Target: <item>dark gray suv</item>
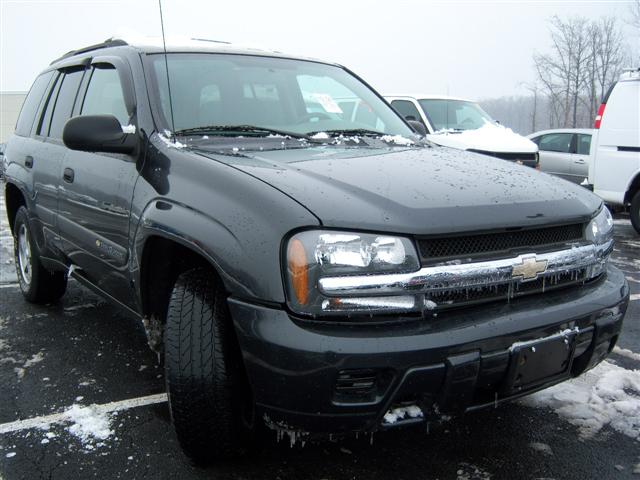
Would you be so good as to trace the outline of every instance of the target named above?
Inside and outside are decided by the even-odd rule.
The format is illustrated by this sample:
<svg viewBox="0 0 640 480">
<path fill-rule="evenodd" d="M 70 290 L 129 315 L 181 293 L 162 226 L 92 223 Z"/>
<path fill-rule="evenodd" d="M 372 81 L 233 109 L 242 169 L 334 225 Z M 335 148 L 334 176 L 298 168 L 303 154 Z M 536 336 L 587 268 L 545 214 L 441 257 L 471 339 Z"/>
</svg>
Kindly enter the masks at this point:
<svg viewBox="0 0 640 480">
<path fill-rule="evenodd" d="M 34 82 L 6 151 L 6 204 L 15 239 L 18 278 L 26 300 L 41 304 L 62 297 L 70 276 L 143 321 L 151 346 L 164 361 L 171 411 L 178 438 L 188 455 L 200 462 L 244 452 L 259 428 L 266 426 L 297 438 L 312 433 L 370 432 L 492 406 L 581 374 L 602 360 L 616 343 L 630 295 L 624 276 L 607 261 L 613 245 L 611 216 L 600 200 L 586 190 L 525 167 L 428 144 L 368 85 L 341 65 L 203 41 L 168 47 L 166 58 L 159 44 L 133 45 L 117 39 L 72 52 L 53 62 Z"/>
</svg>

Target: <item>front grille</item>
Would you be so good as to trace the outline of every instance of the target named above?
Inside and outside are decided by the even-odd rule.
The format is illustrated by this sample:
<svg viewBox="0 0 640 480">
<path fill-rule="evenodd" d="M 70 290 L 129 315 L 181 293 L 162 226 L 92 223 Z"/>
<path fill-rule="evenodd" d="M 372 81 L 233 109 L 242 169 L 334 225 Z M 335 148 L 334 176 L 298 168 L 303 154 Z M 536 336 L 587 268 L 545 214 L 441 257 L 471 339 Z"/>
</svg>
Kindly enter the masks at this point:
<svg viewBox="0 0 640 480">
<path fill-rule="evenodd" d="M 450 289 L 427 293 L 426 298 L 434 302 L 439 310 L 479 303 L 511 299 L 527 295 L 542 293 L 561 288 L 565 288 L 585 283 L 589 271 L 585 268 L 563 272 L 552 276 L 544 276 L 528 282 L 514 281 L 496 285 L 476 286 L 469 288 Z"/>
<path fill-rule="evenodd" d="M 503 258 L 519 251 L 535 253 L 553 249 L 562 249 L 565 244 L 583 240 L 583 224 L 574 224 L 523 230 L 516 230 L 479 234 L 468 234 L 456 236 L 419 238 L 417 242 L 423 265 L 431 265 L 453 259 L 460 260 L 472 259 L 480 257 Z"/>
</svg>

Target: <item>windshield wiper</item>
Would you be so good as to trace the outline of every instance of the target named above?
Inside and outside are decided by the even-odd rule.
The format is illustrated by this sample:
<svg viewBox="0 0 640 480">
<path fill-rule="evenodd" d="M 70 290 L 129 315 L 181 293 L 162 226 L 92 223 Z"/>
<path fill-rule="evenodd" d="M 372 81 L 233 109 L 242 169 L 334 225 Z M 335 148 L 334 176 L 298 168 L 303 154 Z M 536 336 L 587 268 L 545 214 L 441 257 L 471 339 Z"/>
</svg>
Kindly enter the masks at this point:
<svg viewBox="0 0 640 480">
<path fill-rule="evenodd" d="M 348 136 L 361 136 L 380 137 L 386 135 L 386 134 L 378 131 L 365 129 L 337 129 L 335 130 L 321 130 L 317 131 L 309 132 L 308 131 L 306 135 L 312 138 L 316 135 L 324 133 L 330 137 L 341 136 L 339 135 Z"/>
<path fill-rule="evenodd" d="M 179 130 L 175 131 L 175 135 L 187 135 L 210 134 L 214 135 L 222 133 L 231 133 L 252 134 L 256 136 L 265 137 L 271 135 L 287 136 L 292 138 L 301 139 L 308 139 L 308 136 L 303 134 L 281 130 L 249 125 L 212 125 L 208 126 L 203 126 Z"/>
</svg>

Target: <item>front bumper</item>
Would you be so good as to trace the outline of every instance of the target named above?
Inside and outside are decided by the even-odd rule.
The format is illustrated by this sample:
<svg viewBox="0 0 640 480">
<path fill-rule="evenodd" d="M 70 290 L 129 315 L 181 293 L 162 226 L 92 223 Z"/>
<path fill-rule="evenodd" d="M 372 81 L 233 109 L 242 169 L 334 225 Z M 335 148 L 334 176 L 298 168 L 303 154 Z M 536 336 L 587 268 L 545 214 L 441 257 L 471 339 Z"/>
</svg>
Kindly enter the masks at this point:
<svg viewBox="0 0 640 480">
<path fill-rule="evenodd" d="M 446 312 L 434 319 L 398 318 L 398 322 L 364 325 L 330 322 L 315 322 L 293 318 L 285 311 L 247 303 L 231 298 L 229 304 L 258 412 L 275 424 L 294 430 L 331 433 L 373 431 L 386 426 L 384 415 L 392 407 L 409 404 L 419 405 L 426 417 L 470 411 L 524 395 L 578 375 L 602 361 L 616 344 L 629 299 L 629 289 L 623 274 L 610 265 L 604 279 L 577 289 L 557 291 L 520 299 L 510 304 L 496 303 Z M 528 354 L 528 365 L 523 367 L 523 345 L 532 350 L 527 342 L 548 337 L 553 339 L 539 344 L 539 355 Z M 394 424 L 412 423 L 423 419 L 411 418 Z M 554 341 L 563 330 L 562 342 Z M 566 353 L 562 353 L 562 343 L 566 344 Z"/>
</svg>

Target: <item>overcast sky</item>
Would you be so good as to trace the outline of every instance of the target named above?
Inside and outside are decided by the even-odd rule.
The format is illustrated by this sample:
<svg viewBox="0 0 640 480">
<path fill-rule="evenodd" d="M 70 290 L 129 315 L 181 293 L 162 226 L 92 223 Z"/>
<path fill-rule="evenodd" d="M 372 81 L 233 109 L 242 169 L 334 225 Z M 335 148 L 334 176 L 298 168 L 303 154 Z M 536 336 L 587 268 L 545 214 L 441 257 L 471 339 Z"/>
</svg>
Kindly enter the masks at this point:
<svg viewBox="0 0 640 480">
<path fill-rule="evenodd" d="M 536 51 L 543 52 L 549 48 L 548 20 L 553 14 L 564 18 L 573 15 L 595 18 L 606 15 L 618 17 L 621 21 L 628 15 L 629 0 L 589 1 L 514 1 L 324 0 L 320 1 L 234 0 L 229 1 L 163 0 L 166 34 L 217 39 L 264 47 L 342 63 L 361 75 L 382 93 L 440 93 L 475 98 L 485 98 L 523 93 L 522 83 L 533 79 L 532 54 Z M 28 89 L 36 74 L 55 58 L 72 49 L 99 42 L 119 32 L 134 31 L 144 35 L 161 35 L 157 0 L 102 1 L 0 0 L 0 91 L 23 91 Z M 640 40 L 629 27 L 624 27 L 628 42 L 636 48 Z"/>
</svg>

